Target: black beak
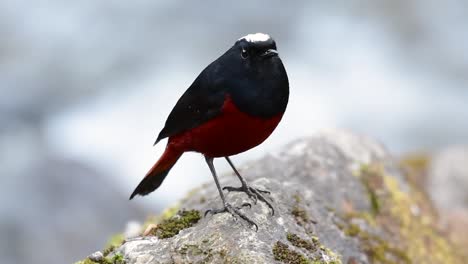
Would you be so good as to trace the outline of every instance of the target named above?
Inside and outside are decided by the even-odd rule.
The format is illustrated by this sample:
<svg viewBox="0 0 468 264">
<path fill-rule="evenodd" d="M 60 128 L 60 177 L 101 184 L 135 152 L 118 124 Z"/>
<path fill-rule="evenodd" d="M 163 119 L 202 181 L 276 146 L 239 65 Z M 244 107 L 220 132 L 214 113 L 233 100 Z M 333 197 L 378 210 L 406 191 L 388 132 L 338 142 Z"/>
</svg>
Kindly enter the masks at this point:
<svg viewBox="0 0 468 264">
<path fill-rule="evenodd" d="M 276 50 L 272 49 L 269 49 L 262 54 L 260 55 L 263 57 L 267 57 L 265 58 L 276 56 L 278 56 L 278 52 Z"/>
</svg>

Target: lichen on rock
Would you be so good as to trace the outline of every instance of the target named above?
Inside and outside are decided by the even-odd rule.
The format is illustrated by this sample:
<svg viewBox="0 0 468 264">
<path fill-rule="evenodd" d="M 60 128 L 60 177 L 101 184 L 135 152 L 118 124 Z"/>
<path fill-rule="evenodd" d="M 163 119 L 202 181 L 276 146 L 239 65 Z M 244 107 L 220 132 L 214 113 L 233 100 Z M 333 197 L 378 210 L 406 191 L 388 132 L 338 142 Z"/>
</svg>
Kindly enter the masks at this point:
<svg viewBox="0 0 468 264">
<path fill-rule="evenodd" d="M 222 206 L 214 184 L 205 184 L 192 192 L 173 209 L 166 211 L 166 217 L 157 217 L 151 235 L 128 239 L 112 249 L 108 257 L 120 254 L 127 264 L 172 263 L 394 263 L 463 263 L 458 252 L 438 230 L 437 217 L 426 195 L 414 186 L 400 166 L 382 145 L 370 139 L 340 131 L 333 131 L 318 134 L 309 138 L 296 141 L 284 147 L 282 151 L 269 155 L 242 168 L 240 172 L 253 187 L 269 190 L 271 194 L 264 196 L 272 201 L 275 208 L 275 215 L 271 216 L 268 206 L 259 201 L 250 208 L 242 208 L 241 211 L 258 224 L 259 231 L 252 230 L 248 224 L 226 213 L 200 217 L 199 212 Z M 244 193 L 226 192 L 226 199 L 235 206 L 251 201 Z M 238 185 L 237 176 L 225 175 L 220 178 L 223 185 Z M 173 215 L 180 208 L 190 209 Z"/>
<path fill-rule="evenodd" d="M 126 264 L 126 262 L 122 254 L 118 253 L 116 253 L 111 257 L 103 256 L 101 259 L 97 260 L 93 260 L 93 259 L 89 257 L 81 261 L 74 263 L 77 264 Z"/>
<path fill-rule="evenodd" d="M 291 249 L 285 244 L 279 241 L 278 240 L 273 247 L 272 252 L 273 250 L 274 259 L 283 263 L 296 264 L 309 264 L 312 262 L 309 260 L 303 255 Z"/>
<path fill-rule="evenodd" d="M 168 219 L 164 220 L 159 224 L 155 228 L 149 232 L 149 235 L 157 236 L 159 238 L 163 239 L 172 237 L 178 234 L 182 230 L 191 227 L 199 221 L 201 217 L 199 211 L 195 210 L 191 210 L 187 211 L 185 210 L 180 211 L 174 216 Z"/>
<path fill-rule="evenodd" d="M 360 239 L 361 248 L 365 251 L 372 263 L 462 263 L 459 253 L 452 246 L 449 241 L 438 232 L 435 223 L 436 214 L 426 205 L 431 203 L 419 190 L 414 189 L 414 185 L 408 183 L 408 189 L 404 192 L 397 179 L 386 172 L 384 166 L 380 163 L 372 163 L 361 167 L 359 175 L 368 193 L 372 193 L 369 197 L 371 206 L 370 210 L 372 218 L 360 217 L 366 214 L 350 213 L 343 218 L 346 223 L 345 227 L 341 227 L 346 235 Z M 379 204 L 377 211 L 375 204 Z M 360 220 L 358 225 L 355 220 Z"/>
</svg>

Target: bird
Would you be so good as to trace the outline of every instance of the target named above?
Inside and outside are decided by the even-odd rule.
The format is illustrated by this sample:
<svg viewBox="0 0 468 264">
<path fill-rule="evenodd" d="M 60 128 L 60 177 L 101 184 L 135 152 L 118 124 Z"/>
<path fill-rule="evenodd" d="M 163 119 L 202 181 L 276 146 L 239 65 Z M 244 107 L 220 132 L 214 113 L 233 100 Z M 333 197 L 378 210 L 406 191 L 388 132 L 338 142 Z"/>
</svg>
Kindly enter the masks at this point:
<svg viewBox="0 0 468 264">
<path fill-rule="evenodd" d="M 273 216 L 274 210 L 272 204 L 263 196 L 271 192 L 249 186 L 234 165 L 230 157 L 246 151 L 255 147 L 265 141 L 273 132 L 281 120 L 287 108 L 289 97 L 289 80 L 284 66 L 278 52 L 275 40 L 267 34 L 261 33 L 255 33 L 241 37 L 223 54 L 207 66 L 197 77 L 176 103 L 168 117 L 154 144 L 155 145 L 163 139 L 168 138 L 164 153 L 144 177 L 130 196 L 130 201 L 137 195 L 144 196 L 158 189 L 171 169 L 185 152 L 197 152 L 203 155 L 212 175 L 222 201 L 222 208 L 207 210 L 205 214 L 231 213 L 235 218 L 240 217 L 259 230 L 258 226 L 241 211 L 241 207 L 247 206 L 251 207 L 251 203 L 245 203 L 240 207 L 236 207 L 226 201 L 223 190 L 246 193 L 250 199 L 255 201 L 260 200 L 268 205 Z M 241 183 L 240 187 L 227 186 L 222 189 L 213 163 L 214 158 L 224 158 L 233 170 Z"/>
</svg>

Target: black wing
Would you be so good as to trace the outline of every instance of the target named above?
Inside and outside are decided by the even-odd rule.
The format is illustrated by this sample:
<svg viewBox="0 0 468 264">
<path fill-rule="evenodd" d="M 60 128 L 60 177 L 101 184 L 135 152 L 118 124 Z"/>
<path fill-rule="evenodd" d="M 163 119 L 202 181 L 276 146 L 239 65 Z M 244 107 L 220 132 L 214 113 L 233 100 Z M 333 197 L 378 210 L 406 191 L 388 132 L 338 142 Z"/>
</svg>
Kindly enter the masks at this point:
<svg viewBox="0 0 468 264">
<path fill-rule="evenodd" d="M 178 101 L 172 110 L 167 119 L 164 127 L 159 134 L 154 144 L 155 145 L 162 139 L 180 133 L 198 126 L 207 121 L 217 116 L 221 112 L 226 92 L 223 88 L 218 87 L 208 80 L 205 72 L 202 72 L 190 87 L 186 91 Z"/>
</svg>

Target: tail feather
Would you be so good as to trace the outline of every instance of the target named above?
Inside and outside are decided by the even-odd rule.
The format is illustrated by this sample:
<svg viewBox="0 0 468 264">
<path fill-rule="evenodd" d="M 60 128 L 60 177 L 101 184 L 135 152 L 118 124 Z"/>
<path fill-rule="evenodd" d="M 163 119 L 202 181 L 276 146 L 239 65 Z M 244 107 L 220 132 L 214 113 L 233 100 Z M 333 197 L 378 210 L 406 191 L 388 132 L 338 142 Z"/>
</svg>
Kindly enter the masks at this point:
<svg viewBox="0 0 468 264">
<path fill-rule="evenodd" d="M 172 167 L 174 166 L 177 161 L 183 153 L 179 151 L 172 148 L 168 147 L 165 151 L 161 157 L 156 163 L 150 170 L 139 184 L 129 198 L 130 200 L 134 198 L 134 196 L 139 195 L 143 196 L 148 194 L 154 191 L 160 186 Z"/>
</svg>

